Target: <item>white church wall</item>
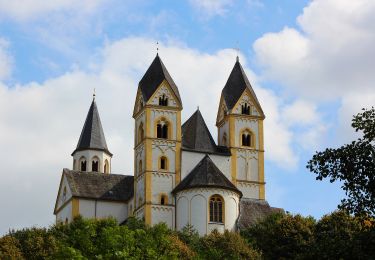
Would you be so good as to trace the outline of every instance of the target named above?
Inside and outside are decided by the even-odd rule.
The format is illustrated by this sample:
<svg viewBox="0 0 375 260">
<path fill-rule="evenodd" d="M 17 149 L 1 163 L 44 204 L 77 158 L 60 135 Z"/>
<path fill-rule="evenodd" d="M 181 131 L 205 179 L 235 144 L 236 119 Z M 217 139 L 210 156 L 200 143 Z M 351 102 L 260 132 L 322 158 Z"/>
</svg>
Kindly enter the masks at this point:
<svg viewBox="0 0 375 260">
<path fill-rule="evenodd" d="M 177 210 L 176 219 L 177 229 L 180 230 L 187 224 L 193 225 L 194 228 L 198 231 L 200 235 L 204 235 L 216 228 L 219 232 L 225 229 L 235 231 L 235 225 L 239 212 L 238 213 L 239 195 L 236 193 L 228 190 L 215 188 L 198 188 L 196 189 L 185 190 L 180 192 L 176 195 L 177 206 L 176 204 Z M 214 223 L 210 223 L 208 218 L 209 210 L 209 200 L 211 196 L 216 194 L 222 196 L 224 200 L 224 212 L 225 210 L 224 224 Z"/>
<path fill-rule="evenodd" d="M 243 149 L 239 149 L 237 152 L 237 179 L 240 180 L 254 181 L 258 181 L 258 152 L 254 150 Z"/>
<path fill-rule="evenodd" d="M 65 222 L 67 218 L 69 223 L 70 222 L 72 221 L 72 202 L 70 201 L 56 214 L 56 222 L 61 222 L 65 223 Z"/>
<path fill-rule="evenodd" d="M 168 84 L 164 81 L 160 87 L 159 85 L 159 87 L 153 96 L 153 97 L 149 102 L 150 104 L 155 105 L 159 105 L 159 97 L 163 95 L 164 94 L 168 99 L 168 106 L 173 107 L 177 107 L 177 103 L 172 93 L 170 92 Z"/>
<path fill-rule="evenodd" d="M 172 206 L 168 206 L 154 205 L 150 208 L 152 209 L 151 214 L 152 223 L 150 224 L 154 225 L 160 223 L 166 223 L 169 228 L 174 229 L 174 207 Z"/>
<path fill-rule="evenodd" d="M 241 146 L 240 131 L 247 128 L 251 130 L 255 136 L 255 148 L 258 149 L 259 149 L 258 134 L 258 121 L 253 119 L 243 118 L 236 118 L 235 121 L 235 132 L 237 133 L 235 136 L 235 146 Z"/>
<path fill-rule="evenodd" d="M 151 112 L 151 136 L 156 137 L 156 132 L 155 134 L 156 129 L 156 125 L 158 120 L 163 117 L 167 119 L 171 125 L 172 129 L 171 133 L 171 137 L 168 138 L 174 140 L 176 139 L 176 134 L 177 116 L 177 112 L 175 111 L 165 110 L 153 109 Z"/>
<path fill-rule="evenodd" d="M 145 200 L 144 195 L 145 197 L 144 182 L 145 180 L 144 175 L 142 175 L 138 177 L 136 186 L 137 190 L 136 195 L 136 208 L 138 208 Z"/>
<path fill-rule="evenodd" d="M 152 170 L 155 171 L 159 171 L 160 157 L 164 156 L 167 157 L 168 164 L 168 168 L 167 172 L 175 172 L 175 160 L 176 152 L 175 154 L 176 147 L 176 143 L 174 142 L 169 141 L 165 140 L 153 140 L 152 145 Z"/>
<path fill-rule="evenodd" d="M 229 125 L 228 121 L 225 121 L 221 127 L 220 125 L 218 137 L 218 142 L 217 142 L 219 145 L 226 146 L 229 144 Z M 227 140 L 227 144 L 224 144 L 223 141 L 223 136 L 225 132 L 226 134 Z"/>
<path fill-rule="evenodd" d="M 85 150 L 83 151 L 79 151 L 75 152 L 73 158 L 76 162 L 76 164 L 74 170 L 80 171 L 80 163 L 83 157 L 84 158 L 85 158 L 87 164 L 86 165 L 86 171 L 91 173 L 92 169 L 92 162 L 93 158 L 95 158 L 99 159 L 99 172 L 104 173 L 104 164 L 106 159 L 108 162 L 109 168 L 108 173 L 112 172 L 111 171 L 111 158 L 109 155 L 102 151 L 92 150 Z"/>
<path fill-rule="evenodd" d="M 181 179 L 183 180 L 194 168 L 204 157 L 206 154 L 202 153 L 186 151 L 182 151 L 181 172 Z M 215 164 L 226 177 L 230 180 L 231 178 L 231 173 L 230 156 L 225 156 L 210 154 L 209 156 Z"/>
<path fill-rule="evenodd" d="M 82 217 L 89 218 L 105 218 L 112 217 L 116 219 L 120 223 L 124 221 L 128 217 L 127 203 L 120 202 L 104 201 L 97 200 L 79 199 L 79 213 Z"/>
<path fill-rule="evenodd" d="M 160 198 L 161 194 L 164 194 L 168 196 L 168 204 L 172 204 L 173 202 L 172 197 L 170 193 L 172 190 L 174 186 L 174 174 L 158 172 L 153 172 L 152 175 L 152 203 L 155 204 L 160 204 Z"/>
<path fill-rule="evenodd" d="M 65 175 L 62 179 L 61 184 L 61 190 L 59 192 L 61 193 L 58 196 L 57 206 L 56 208 L 57 210 L 65 203 L 71 198 L 72 194 L 66 178 Z M 66 193 L 64 197 L 64 194 L 64 188 L 66 188 Z"/>
<path fill-rule="evenodd" d="M 259 185 L 254 183 L 244 182 L 238 181 L 237 183 L 237 187 L 243 194 L 243 198 L 248 198 L 259 199 Z"/>
</svg>

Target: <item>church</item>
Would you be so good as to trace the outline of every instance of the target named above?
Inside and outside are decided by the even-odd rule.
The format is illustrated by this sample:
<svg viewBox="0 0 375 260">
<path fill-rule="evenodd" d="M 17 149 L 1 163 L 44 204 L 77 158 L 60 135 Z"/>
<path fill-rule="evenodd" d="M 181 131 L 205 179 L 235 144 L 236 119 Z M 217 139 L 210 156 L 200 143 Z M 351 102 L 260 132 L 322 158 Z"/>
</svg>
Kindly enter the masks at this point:
<svg viewBox="0 0 375 260">
<path fill-rule="evenodd" d="M 183 103 L 178 88 L 158 54 L 157 54 L 139 83 L 133 109 L 134 129 L 134 175 L 123 175 L 111 173 L 112 154 L 107 145 L 96 102 L 94 97 L 88 112 L 77 146 L 72 154 L 73 160 L 72 169 L 63 168 L 54 210 L 57 222 L 70 223 L 75 216 L 81 215 L 86 218 L 99 218 L 114 217 L 120 225 L 132 216 L 143 220 L 148 226 L 163 222 L 172 230 L 180 230 L 187 225 L 192 225 L 202 236 L 216 229 L 220 232 L 227 230 L 234 231 L 255 223 L 259 218 L 281 209 L 270 207 L 265 199 L 264 148 L 263 123 L 265 116 L 261 106 L 237 56 L 235 64 L 222 90 L 217 112 L 216 123 L 219 139 L 215 142 L 198 108 L 185 123 L 180 122 Z"/>
</svg>

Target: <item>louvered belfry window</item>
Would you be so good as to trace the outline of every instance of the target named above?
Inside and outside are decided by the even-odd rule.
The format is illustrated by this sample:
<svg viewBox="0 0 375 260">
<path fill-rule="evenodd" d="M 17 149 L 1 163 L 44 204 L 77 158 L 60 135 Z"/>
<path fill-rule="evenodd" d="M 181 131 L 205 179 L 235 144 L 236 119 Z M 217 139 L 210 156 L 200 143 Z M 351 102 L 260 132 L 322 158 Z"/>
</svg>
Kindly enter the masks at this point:
<svg viewBox="0 0 375 260">
<path fill-rule="evenodd" d="M 215 195 L 210 198 L 210 222 L 224 223 L 223 222 L 223 201 L 222 197 L 218 196 L 219 195 Z"/>
</svg>

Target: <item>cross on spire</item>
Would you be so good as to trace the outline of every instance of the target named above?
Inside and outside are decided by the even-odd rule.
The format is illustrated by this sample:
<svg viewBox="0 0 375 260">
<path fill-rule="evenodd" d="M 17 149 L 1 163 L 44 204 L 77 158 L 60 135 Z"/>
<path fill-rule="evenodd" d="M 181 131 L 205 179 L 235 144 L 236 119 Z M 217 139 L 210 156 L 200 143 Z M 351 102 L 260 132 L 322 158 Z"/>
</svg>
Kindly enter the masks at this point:
<svg viewBox="0 0 375 260">
<path fill-rule="evenodd" d="M 96 94 L 96 89 L 94 87 L 93 94 L 93 100 L 95 100 Z"/>
</svg>

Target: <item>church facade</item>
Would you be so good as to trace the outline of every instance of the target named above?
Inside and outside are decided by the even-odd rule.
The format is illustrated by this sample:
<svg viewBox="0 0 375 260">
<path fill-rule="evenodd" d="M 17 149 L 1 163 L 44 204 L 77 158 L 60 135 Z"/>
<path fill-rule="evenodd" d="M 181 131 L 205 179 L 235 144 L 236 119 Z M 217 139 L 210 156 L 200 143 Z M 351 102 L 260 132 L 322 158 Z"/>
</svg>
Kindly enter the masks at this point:
<svg viewBox="0 0 375 260">
<path fill-rule="evenodd" d="M 94 98 L 91 105 L 77 146 L 72 154 L 73 160 L 73 169 L 63 169 L 54 211 L 57 222 L 70 222 L 77 214 L 87 218 L 96 218 L 115 217 L 119 223 L 124 223 L 131 215 L 143 220 L 150 226 L 164 221 L 171 229 L 180 230 L 187 225 L 191 225 L 202 235 L 210 233 L 214 229 L 222 232 L 226 229 L 233 231 L 250 225 L 263 216 L 279 209 L 270 207 L 265 199 L 263 122 L 265 116 L 254 91 L 237 57 L 237 60 L 222 91 L 218 106 L 216 124 L 218 132 L 217 144 L 213 139 L 199 109 L 185 122 L 181 124 L 182 101 L 178 88 L 158 54 L 139 83 L 133 111 L 134 125 L 134 175 L 111 174 L 111 163 L 112 155 L 107 146 L 96 103 Z"/>
</svg>

